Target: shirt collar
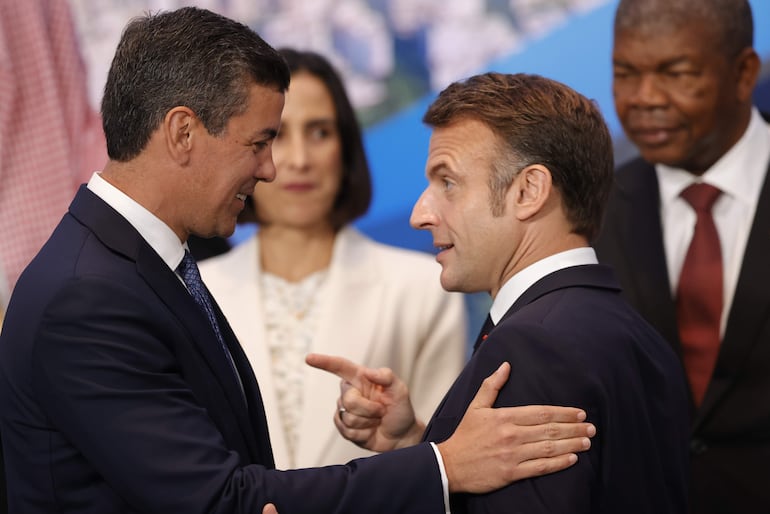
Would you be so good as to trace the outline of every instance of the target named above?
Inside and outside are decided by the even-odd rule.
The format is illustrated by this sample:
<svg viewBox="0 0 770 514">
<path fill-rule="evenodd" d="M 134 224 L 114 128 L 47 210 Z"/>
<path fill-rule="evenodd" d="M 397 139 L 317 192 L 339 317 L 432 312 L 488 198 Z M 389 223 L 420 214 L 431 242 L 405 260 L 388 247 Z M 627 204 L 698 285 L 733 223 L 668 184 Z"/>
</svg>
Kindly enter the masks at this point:
<svg viewBox="0 0 770 514">
<path fill-rule="evenodd" d="M 490 316 L 495 325 L 501 320 L 504 315 L 521 295 L 536 282 L 547 275 L 559 270 L 570 267 L 598 263 L 594 249 L 590 247 L 581 247 L 554 254 L 538 261 L 523 269 L 511 277 L 502 287 L 495 298 L 490 311 Z"/>
<path fill-rule="evenodd" d="M 184 255 L 186 244 L 182 244 L 172 229 L 161 220 L 137 202 L 101 177 L 98 173 L 94 173 L 88 183 L 86 187 L 114 209 L 130 223 L 169 267 L 172 270 L 176 270 Z"/>
<path fill-rule="evenodd" d="M 766 164 L 770 158 L 770 129 L 764 121 L 756 108 L 753 108 L 749 125 L 737 143 L 699 178 L 685 170 L 660 164 L 655 165 L 662 205 L 668 205 L 677 200 L 683 189 L 696 182 L 705 182 L 718 188 L 726 195 L 748 205 L 755 203 L 764 180 L 766 172 Z M 742 170 L 738 174 L 735 170 Z"/>
</svg>

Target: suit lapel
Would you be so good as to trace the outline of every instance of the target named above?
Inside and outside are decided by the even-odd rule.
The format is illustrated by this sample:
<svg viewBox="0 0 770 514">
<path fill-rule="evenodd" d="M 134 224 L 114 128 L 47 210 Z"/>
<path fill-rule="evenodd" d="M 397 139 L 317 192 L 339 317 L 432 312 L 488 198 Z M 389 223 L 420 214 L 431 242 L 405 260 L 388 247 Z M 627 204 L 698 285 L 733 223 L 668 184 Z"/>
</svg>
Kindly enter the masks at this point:
<svg viewBox="0 0 770 514">
<path fill-rule="evenodd" d="M 551 273 L 541 278 L 525 291 L 514 303 L 505 314 L 498 325 L 522 308 L 545 295 L 561 289 L 572 287 L 588 287 L 610 289 L 620 291 L 620 287 L 617 282 L 610 267 L 603 265 L 589 264 L 564 268 Z"/>
<path fill-rule="evenodd" d="M 543 277 L 525 291 L 506 312 L 501 320 L 490 332 L 490 336 L 495 333 L 497 327 L 527 305 L 543 296 L 563 288 L 576 287 L 586 287 L 610 289 L 620 292 L 620 287 L 616 280 L 610 267 L 602 265 L 581 265 L 561 269 Z M 432 441 L 441 440 L 449 434 L 442 433 L 447 427 L 438 428 L 434 427 L 434 421 L 442 417 L 445 406 L 449 405 L 452 410 L 458 406 L 458 398 L 464 398 L 467 394 L 468 386 L 478 388 L 480 384 L 470 382 L 469 373 L 478 354 L 474 354 L 471 360 L 444 397 L 431 418 L 423 435 L 423 441 Z M 483 353 L 484 344 L 479 347 L 479 354 Z M 468 405 L 462 405 L 464 411 Z M 495 344 L 491 340 L 489 344 Z"/>
<path fill-rule="evenodd" d="M 225 397 L 238 422 L 244 440 L 254 456 L 256 448 L 254 438 L 254 427 L 250 425 L 247 407 L 244 401 L 244 394 L 208 320 L 178 278 L 149 246 L 145 244 L 137 257 L 137 270 L 148 284 L 188 329 L 191 339 L 204 358 L 212 373 L 223 389 Z M 218 313 L 220 324 L 228 346 L 233 348 L 231 331 L 223 317 Z M 253 377 L 249 379 L 241 372 L 244 388 L 254 392 L 246 383 L 253 382 Z M 248 402 L 252 404 L 258 403 L 256 398 L 247 394 Z"/>
<path fill-rule="evenodd" d="M 703 423 L 720 399 L 733 383 L 732 379 L 740 375 L 740 371 L 752 349 L 760 340 L 759 332 L 770 318 L 770 294 L 767 287 L 767 259 L 770 254 L 770 194 L 769 167 L 758 201 L 757 208 L 745 250 L 741 269 L 712 380 L 694 421 L 696 429 Z"/>
<path fill-rule="evenodd" d="M 72 214 L 91 229 L 104 245 L 134 261 L 138 273 L 188 330 L 190 338 L 201 353 L 216 379 L 223 388 L 225 395 L 238 422 L 244 439 L 254 452 L 255 448 L 253 429 L 250 425 L 241 390 L 224 353 L 209 322 L 177 276 L 129 223 L 113 209 L 83 185 L 70 209 Z M 250 397 L 249 402 L 257 400 Z"/>
<path fill-rule="evenodd" d="M 617 210 L 611 208 L 607 211 L 625 213 L 606 221 L 608 227 L 614 227 L 612 233 L 607 233 L 605 237 L 619 238 L 620 242 L 612 242 L 613 246 L 625 249 L 623 253 L 629 261 L 617 264 L 618 272 L 622 274 L 624 284 L 634 284 L 625 291 L 630 301 L 645 318 L 661 332 L 665 339 L 671 342 L 676 352 L 681 355 L 681 344 L 679 340 L 674 303 L 668 276 L 659 207 L 660 203 L 657 178 L 654 168 L 641 160 L 637 160 L 617 176 L 617 201 L 622 203 Z M 618 220 L 627 220 L 628 225 L 619 224 Z"/>
<path fill-rule="evenodd" d="M 382 296 L 378 284 L 372 279 L 377 275 L 378 263 L 368 251 L 368 245 L 362 244 L 360 235 L 350 228 L 344 228 L 337 236 L 325 286 L 318 300 L 322 308 L 318 321 L 317 336 L 313 344 L 312 352 L 341 355 L 356 363 L 365 363 L 369 361 L 369 355 L 374 338 L 368 336 L 371 326 L 376 326 L 378 311 L 377 305 Z M 339 396 L 339 379 L 327 373 L 307 368 L 303 392 L 304 409 L 299 432 L 299 444 L 296 457 L 304 462 L 319 463 L 334 442 L 340 437 L 331 421 L 320 426 L 317 420 L 328 420 L 334 406 L 328 399 Z M 361 338 L 361 333 L 368 335 Z"/>
<path fill-rule="evenodd" d="M 224 315 L 214 299 L 214 307 L 227 345 L 239 374 L 248 403 L 248 414 L 250 421 L 245 425 L 248 431 L 244 435 L 251 451 L 256 453 L 256 461 L 268 467 L 275 467 L 263 401 L 259 386 L 248 358 Z"/>
<path fill-rule="evenodd" d="M 217 258 L 225 261 L 210 269 L 207 261 L 201 262 L 201 274 L 206 285 L 212 289 L 212 293 L 219 315 L 224 319 L 230 340 L 228 344 L 240 374 L 248 398 L 257 398 L 258 402 L 249 400 L 249 414 L 256 432 L 270 433 L 270 459 L 284 460 L 286 456 L 286 445 L 283 434 L 270 364 L 271 360 L 264 328 L 262 298 L 259 292 L 259 278 L 258 241 L 256 236 Z M 257 437 L 260 452 L 267 453 L 263 438 Z M 229 272 L 219 273 L 220 265 Z M 228 320 L 222 311 L 232 314 Z M 237 274 L 229 273 L 233 269 L 240 270 Z M 246 386 L 247 381 L 252 385 Z"/>
</svg>

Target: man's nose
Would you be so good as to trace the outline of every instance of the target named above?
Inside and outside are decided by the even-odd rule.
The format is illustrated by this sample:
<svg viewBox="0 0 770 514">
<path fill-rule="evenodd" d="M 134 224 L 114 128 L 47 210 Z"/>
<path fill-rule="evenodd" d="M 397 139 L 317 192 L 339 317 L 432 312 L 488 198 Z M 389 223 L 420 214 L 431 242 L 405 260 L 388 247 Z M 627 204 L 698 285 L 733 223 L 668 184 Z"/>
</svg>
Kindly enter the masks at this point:
<svg viewBox="0 0 770 514">
<path fill-rule="evenodd" d="M 432 204 L 431 198 L 428 189 L 426 189 L 417 200 L 413 208 L 410 218 L 410 225 L 415 229 L 428 229 L 436 224 L 436 216 Z"/>
</svg>

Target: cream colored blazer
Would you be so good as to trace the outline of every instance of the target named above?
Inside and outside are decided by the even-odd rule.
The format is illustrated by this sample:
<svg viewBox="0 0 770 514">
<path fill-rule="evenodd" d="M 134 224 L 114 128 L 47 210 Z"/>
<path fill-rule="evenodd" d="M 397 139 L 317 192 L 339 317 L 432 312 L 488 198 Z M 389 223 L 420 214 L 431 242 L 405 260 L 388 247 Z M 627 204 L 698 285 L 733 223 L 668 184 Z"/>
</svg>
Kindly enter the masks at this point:
<svg viewBox="0 0 770 514">
<path fill-rule="evenodd" d="M 318 333 L 311 351 L 343 356 L 355 362 L 374 367 L 389 367 L 408 384 L 417 416 L 427 421 L 462 368 L 466 353 L 466 315 L 462 294 L 444 292 L 439 283 L 440 266 L 427 254 L 380 244 L 366 237 L 352 227 L 341 229 L 336 239 L 326 284 L 322 291 Z M 271 371 L 269 351 L 265 341 L 264 317 L 259 284 L 260 271 L 258 240 L 255 236 L 225 254 L 200 262 L 200 268 L 203 279 L 223 311 L 250 360 L 262 392 L 276 465 L 280 469 L 287 469 L 290 463 Z M 340 381 L 335 375 L 309 368 L 304 389 L 304 408 L 294 467 L 309 467 L 343 463 L 370 453 L 343 439 L 338 433 L 331 419 L 335 413 Z"/>
</svg>

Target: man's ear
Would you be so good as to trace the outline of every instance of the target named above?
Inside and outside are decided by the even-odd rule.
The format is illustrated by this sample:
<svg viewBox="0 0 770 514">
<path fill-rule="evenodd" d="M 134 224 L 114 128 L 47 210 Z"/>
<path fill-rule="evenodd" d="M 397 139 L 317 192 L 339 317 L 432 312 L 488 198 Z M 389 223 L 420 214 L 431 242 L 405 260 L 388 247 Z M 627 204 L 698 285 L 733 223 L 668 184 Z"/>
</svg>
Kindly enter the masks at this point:
<svg viewBox="0 0 770 514">
<path fill-rule="evenodd" d="M 738 55 L 735 60 L 737 68 L 737 87 L 738 101 L 743 102 L 750 101 L 757 83 L 761 66 L 761 61 L 755 50 L 750 47 L 746 47 Z"/>
<path fill-rule="evenodd" d="M 175 162 L 182 165 L 188 162 L 193 143 L 193 135 L 194 131 L 201 123 L 192 110 L 184 106 L 177 106 L 168 111 L 163 122 L 163 130 L 167 147 L 169 154 Z"/>
<path fill-rule="evenodd" d="M 519 172 L 509 193 L 514 195 L 512 200 L 514 204 L 514 211 L 518 220 L 523 221 L 528 219 L 536 215 L 542 211 L 547 201 L 550 197 L 553 189 L 551 172 L 548 168 L 540 164 L 533 164 L 526 167 Z"/>
</svg>

